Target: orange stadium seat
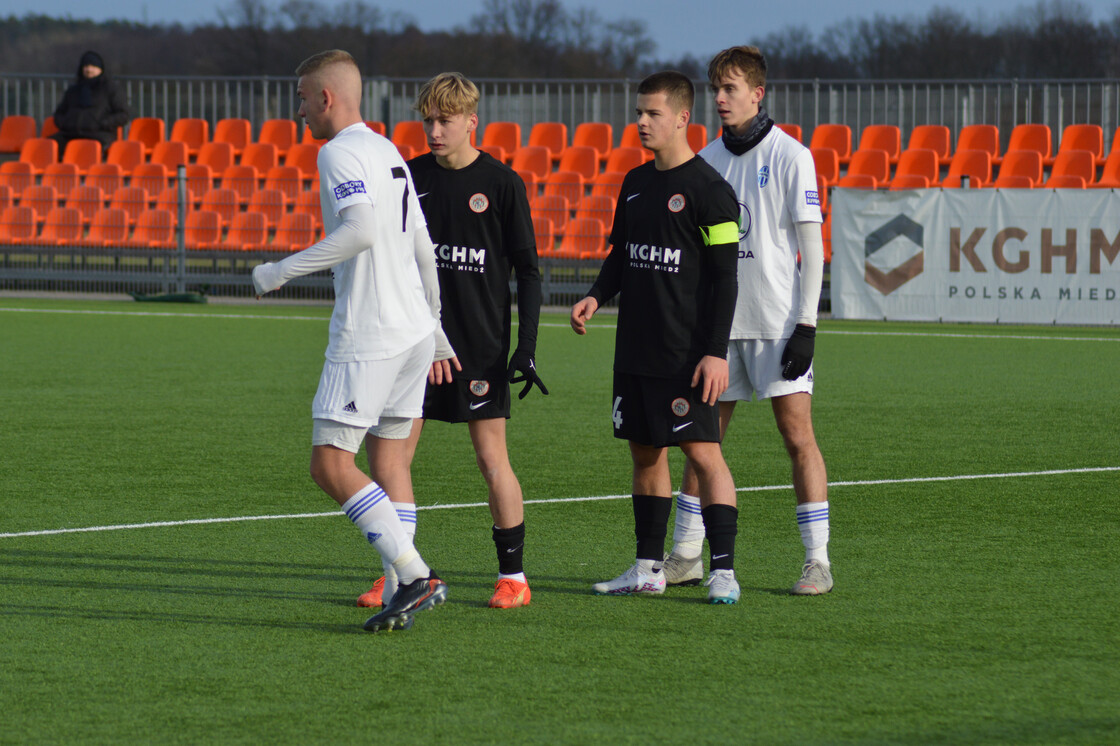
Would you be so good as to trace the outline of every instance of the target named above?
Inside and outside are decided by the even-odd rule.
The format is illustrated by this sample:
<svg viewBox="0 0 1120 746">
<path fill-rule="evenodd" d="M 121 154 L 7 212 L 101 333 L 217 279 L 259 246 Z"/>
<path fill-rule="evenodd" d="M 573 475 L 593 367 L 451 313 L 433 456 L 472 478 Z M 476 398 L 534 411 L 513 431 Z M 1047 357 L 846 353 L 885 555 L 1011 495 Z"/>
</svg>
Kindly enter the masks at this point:
<svg viewBox="0 0 1120 746">
<path fill-rule="evenodd" d="M 321 202 L 319 197 L 318 190 L 305 190 L 298 197 L 293 207 L 293 212 L 309 214 L 313 220 L 313 227 L 317 230 L 323 227 L 321 207 Z M 282 211 L 276 213 L 276 219 L 272 224 L 278 224 Z M 282 206 L 282 195 L 277 195 L 280 200 Z"/>
<path fill-rule="evenodd" d="M 531 215 L 549 218 L 555 231 L 559 234 L 563 232 L 570 218 L 571 207 L 566 198 L 560 195 L 539 195 L 530 201 L 530 207 Z"/>
<path fill-rule="evenodd" d="M 548 217 L 533 214 L 532 218 L 534 233 L 538 254 L 547 255 L 554 251 L 555 247 L 555 240 L 556 233 L 551 221 Z"/>
<path fill-rule="evenodd" d="M 229 166 L 235 164 L 234 148 L 229 142 L 207 142 L 201 146 L 196 158 L 196 163 L 209 166 L 214 174 L 221 174 Z"/>
<path fill-rule="evenodd" d="M 138 186 L 143 188 L 150 194 L 158 194 L 162 189 L 171 184 L 170 175 L 166 166 L 159 163 L 142 163 L 134 168 L 129 182 L 130 186 Z"/>
<path fill-rule="evenodd" d="M 279 165 L 279 152 L 274 143 L 254 142 L 245 147 L 239 160 L 239 165 L 254 167 L 259 179 L 272 167 Z"/>
<path fill-rule="evenodd" d="M 1019 150 L 1032 150 L 1038 152 L 1042 157 L 1044 166 L 1050 166 L 1053 162 L 1051 129 L 1046 124 L 1019 124 L 1012 129 L 1008 145 L 1007 152 Z M 998 163 L 1002 159 L 993 159 Z"/>
<path fill-rule="evenodd" d="M 568 147 L 567 127 L 562 122 L 538 122 L 533 125 L 530 131 L 528 145 L 546 148 L 552 161 L 559 161 L 564 149 Z"/>
<path fill-rule="evenodd" d="M 506 153 L 505 149 L 498 145 L 479 145 L 477 149 L 488 154 L 495 159 L 503 163 L 508 163 L 510 159 Z"/>
<path fill-rule="evenodd" d="M 1107 188 L 1120 189 L 1120 147 L 1113 147 L 1104 165 L 1100 179 L 1090 186 L 1100 188 Z M 0 166 L 0 171 L 2 171 L 2 166 Z"/>
<path fill-rule="evenodd" d="M 398 146 L 404 145 L 410 148 L 414 156 L 423 154 L 429 150 L 422 122 L 418 120 L 406 120 L 399 122 L 394 126 L 391 141 Z"/>
<path fill-rule="evenodd" d="M 245 118 L 228 118 L 219 120 L 216 124 L 212 142 L 228 143 L 232 148 L 234 156 L 239 157 L 246 146 L 252 142 L 252 129 L 250 121 Z"/>
<path fill-rule="evenodd" d="M 222 220 L 219 214 L 212 210 L 202 209 L 188 212 L 184 229 L 184 240 L 187 249 L 199 250 L 216 248 L 222 237 Z"/>
<path fill-rule="evenodd" d="M 856 152 L 869 149 L 876 149 L 886 151 L 890 165 L 896 164 L 901 152 L 901 132 L 899 127 L 895 125 L 878 124 L 865 126 L 861 133 L 858 147 Z"/>
<path fill-rule="evenodd" d="M 1057 174 L 1052 176 L 1044 183 L 1044 188 L 1059 189 L 1085 189 L 1088 185 L 1083 177 L 1075 174 Z"/>
<path fill-rule="evenodd" d="M 196 158 L 203 145 L 209 142 L 209 122 L 201 118 L 180 118 L 173 123 L 169 140 L 173 142 L 182 142 L 186 147 L 189 158 Z"/>
<path fill-rule="evenodd" d="M 184 166 L 187 189 L 193 202 L 199 202 L 214 186 L 214 173 L 208 165 L 204 164 L 192 163 Z"/>
<path fill-rule="evenodd" d="M 19 244 L 32 242 L 37 234 L 37 228 L 35 211 L 29 207 L 12 205 L 0 212 L 0 243 L 7 244 Z"/>
<path fill-rule="evenodd" d="M 575 211 L 575 218 L 593 218 L 599 220 L 604 226 L 604 230 L 608 231 L 613 222 L 616 203 L 614 199 L 607 195 L 586 195 L 577 203 Z"/>
<path fill-rule="evenodd" d="M 72 163 L 54 163 L 48 165 L 41 176 L 40 184 L 53 186 L 59 194 L 66 194 L 75 186 L 81 183 L 81 177 L 77 166 Z"/>
<path fill-rule="evenodd" d="M 178 226 L 178 220 L 180 211 L 179 196 L 179 191 L 177 186 L 172 185 L 165 188 L 154 197 L 153 209 L 160 209 L 169 211 L 172 215 L 174 224 Z M 191 209 L 189 201 L 183 205 L 186 212 Z"/>
<path fill-rule="evenodd" d="M 394 143 L 394 145 L 403 160 L 407 162 L 420 155 L 411 145 L 400 143 Z"/>
<path fill-rule="evenodd" d="M 509 163 L 521 146 L 522 138 L 520 123 L 505 121 L 497 121 L 488 123 L 483 131 L 482 146 L 498 146 L 502 148 Z"/>
<path fill-rule="evenodd" d="M 630 122 L 624 128 L 620 139 L 620 143 L 619 147 L 626 147 L 643 148 L 636 123 Z"/>
<path fill-rule="evenodd" d="M 17 199 L 24 189 L 34 183 L 34 174 L 31 164 L 20 161 L 6 161 L 0 164 L 0 185 L 6 186 L 11 192 L 13 196 Z"/>
<path fill-rule="evenodd" d="M 382 121 L 366 120 L 365 124 L 372 130 L 383 137 L 387 135 L 387 129 L 385 124 Z"/>
<path fill-rule="evenodd" d="M 102 145 L 100 141 L 91 139 L 76 139 L 71 141 L 66 145 L 61 162 L 75 165 L 81 174 L 87 173 L 89 168 L 102 161 Z"/>
<path fill-rule="evenodd" d="M 0 183 L 0 211 L 14 204 L 13 196 L 10 188 L 6 185 Z"/>
<path fill-rule="evenodd" d="M 819 206 L 822 214 L 822 216 L 827 216 L 830 210 L 829 197 L 829 189 L 824 183 L 823 178 L 818 175 L 816 178 L 817 182 Z"/>
<path fill-rule="evenodd" d="M 37 175 L 41 174 L 49 164 L 59 162 L 58 144 L 55 140 L 47 138 L 31 138 L 24 142 L 20 152 L 19 160 L 31 165 L 33 173 Z"/>
<path fill-rule="evenodd" d="M 810 142 L 810 149 L 829 148 L 836 151 L 840 165 L 847 165 L 850 160 L 852 152 L 852 135 L 850 127 L 845 124 L 826 124 L 818 124 L 814 129 Z"/>
<path fill-rule="evenodd" d="M 923 148 L 909 148 L 900 154 L 899 162 L 896 168 L 895 179 L 901 176 L 921 176 L 925 178 L 928 186 L 936 186 L 940 181 L 940 175 L 939 156 L 937 152 L 931 149 Z"/>
<path fill-rule="evenodd" d="M 619 196 L 621 186 L 626 173 L 617 171 L 604 171 L 598 175 L 592 183 L 590 193 L 593 195 L 607 195 L 617 200 Z"/>
<path fill-rule="evenodd" d="M 83 232 L 82 216 L 77 209 L 68 207 L 55 207 L 48 212 L 39 236 L 39 242 L 49 245 L 62 245 L 76 243 L 81 239 Z"/>
<path fill-rule="evenodd" d="M 926 149 L 933 150 L 937 155 L 939 164 L 947 166 L 951 160 L 952 144 L 951 133 L 947 126 L 927 124 L 915 126 L 911 131 L 907 149 Z"/>
<path fill-rule="evenodd" d="M 545 180 L 543 190 L 543 195 L 556 194 L 561 195 L 567 200 L 570 207 L 574 207 L 584 194 L 584 179 L 578 172 L 570 171 L 556 171 L 549 174 Z"/>
<path fill-rule="evenodd" d="M 187 145 L 183 142 L 166 140 L 156 143 L 152 150 L 149 159 L 149 163 L 160 163 L 167 167 L 169 174 L 174 175 L 179 165 L 186 165 L 189 159 Z"/>
<path fill-rule="evenodd" d="M 605 258 L 607 251 L 607 234 L 605 228 L 599 220 L 591 218 L 571 219 L 564 230 L 556 255 L 563 257 L 585 259 L 594 258 Z"/>
<path fill-rule="evenodd" d="M 573 133 L 572 147 L 586 146 L 594 149 L 599 161 L 605 161 L 613 148 L 613 132 L 610 124 L 605 122 L 584 122 L 577 125 Z"/>
<path fill-rule="evenodd" d="M 533 171 L 521 169 L 513 169 L 521 179 L 525 186 L 526 192 L 529 199 L 539 194 L 541 181 Z"/>
<path fill-rule="evenodd" d="M 803 142 L 802 133 L 802 128 L 799 124 L 785 123 L 776 123 L 776 126 L 799 142 Z"/>
<path fill-rule="evenodd" d="M 289 204 L 295 201 L 303 190 L 300 170 L 293 166 L 276 166 L 266 171 L 262 189 L 276 189 L 282 192 Z"/>
<path fill-rule="evenodd" d="M 1026 177 L 1030 182 L 1032 187 L 1040 186 L 1043 179 L 1043 162 L 1041 154 L 1033 150 L 1009 150 L 1004 156 L 1001 161 L 996 181 L 1005 176 L 1013 176 Z M 991 186 L 996 186 L 995 181 Z"/>
<path fill-rule="evenodd" d="M 266 120 L 262 123 L 260 132 L 256 140 L 258 144 L 268 143 L 275 146 L 278 159 L 284 157 L 292 146 L 298 142 L 298 133 L 295 121 L 291 119 L 272 118 Z"/>
<path fill-rule="evenodd" d="M 872 188 L 879 185 L 886 185 L 890 180 L 890 157 L 888 151 L 877 149 L 868 148 L 858 150 L 853 154 L 845 176 L 870 176 L 874 181 Z"/>
<path fill-rule="evenodd" d="M 998 129 L 995 125 L 981 124 L 963 126 L 958 135 L 956 151 L 965 150 L 983 150 L 989 153 L 990 160 L 996 163 L 1000 162 L 1000 142 Z"/>
<path fill-rule="evenodd" d="M 123 209 L 108 207 L 100 210 L 95 214 L 91 222 L 88 234 L 84 242 L 94 246 L 113 246 L 124 245 L 129 233 L 129 218 Z"/>
<path fill-rule="evenodd" d="M 817 174 L 824 178 L 826 186 L 834 186 L 838 181 L 840 177 L 840 161 L 839 154 L 834 149 L 825 147 L 815 148 L 811 147 L 810 151 L 813 157 Z"/>
<path fill-rule="evenodd" d="M 297 251 L 306 248 L 314 243 L 316 233 L 311 216 L 305 213 L 293 213 L 285 213 L 277 227 L 274 239 L 269 248 L 278 251 Z"/>
<path fill-rule="evenodd" d="M 267 225 L 276 226 L 285 212 L 289 201 L 281 190 L 272 188 L 264 188 L 255 192 L 251 197 L 247 207 L 247 211 L 261 213 L 265 218 Z M 301 192 L 297 200 L 304 195 L 308 192 Z M 317 201 L 319 196 L 315 195 Z"/>
<path fill-rule="evenodd" d="M 100 188 L 89 183 L 76 186 L 66 195 L 64 205 L 77 210 L 81 219 L 84 224 L 89 224 L 97 210 L 105 206 L 105 196 Z"/>
<path fill-rule="evenodd" d="M 565 149 L 557 166 L 558 171 L 573 171 L 579 173 L 585 181 L 592 181 L 599 171 L 599 157 L 596 149 L 590 146 L 582 146 L 572 145 Z"/>
<path fill-rule="evenodd" d="M 264 215 L 258 212 L 241 212 L 236 215 L 230 225 L 229 230 L 223 243 L 226 248 L 236 250 L 256 250 L 263 246 L 267 239 L 267 221 Z"/>
<path fill-rule="evenodd" d="M 705 147 L 708 143 L 707 127 L 701 124 L 695 123 L 689 123 L 686 134 L 687 139 L 692 150 L 697 153 Z"/>
<path fill-rule="evenodd" d="M 19 153 L 24 142 L 37 136 L 38 128 L 34 118 L 26 115 L 10 115 L 5 117 L 0 122 L 0 153 Z"/>
<path fill-rule="evenodd" d="M 91 166 L 84 180 L 84 184 L 97 187 L 105 194 L 110 194 L 117 188 L 124 185 L 124 173 L 120 166 L 114 163 L 100 163 Z"/>
<path fill-rule="evenodd" d="M 551 163 L 548 149 L 542 146 L 529 145 L 519 149 L 512 159 L 511 167 L 517 171 L 531 171 L 539 181 L 545 180 L 551 171 Z"/>
<path fill-rule="evenodd" d="M 119 140 L 111 143 L 106 158 L 106 162 L 118 165 L 126 176 L 131 174 L 136 167 L 144 162 L 144 153 L 143 146 L 140 142 Z"/>
<path fill-rule="evenodd" d="M 1084 150 L 1092 153 L 1097 166 L 1103 165 L 1105 158 L 1103 140 L 1103 130 L 1100 125 L 1092 124 L 1076 124 L 1066 126 L 1063 131 L 1058 151 L 1059 153 L 1069 150 Z"/>
<path fill-rule="evenodd" d="M 239 211 L 239 195 L 231 189 L 225 188 L 217 188 L 209 191 L 203 198 L 200 205 L 200 210 L 214 212 L 220 216 L 223 226 L 228 226 Z"/>
<path fill-rule="evenodd" d="M 309 181 L 315 177 L 318 172 L 317 167 L 317 162 L 320 146 L 314 142 L 296 144 L 290 148 L 284 160 L 284 166 L 296 168 L 303 180 Z"/>
<path fill-rule="evenodd" d="M 947 175 L 941 185 L 950 188 L 959 188 L 961 184 L 961 177 L 968 175 L 970 182 L 970 188 L 979 188 L 991 181 L 991 158 L 989 152 L 982 150 L 958 150 L 953 157 Z"/>
<path fill-rule="evenodd" d="M 1055 159 L 1046 185 L 1051 186 L 1050 181 L 1057 176 L 1077 176 L 1083 178 L 1085 183 L 1090 185 L 1095 181 L 1096 173 L 1096 163 L 1094 154 L 1090 151 L 1078 150 L 1066 150 L 1058 154 Z"/>
<path fill-rule="evenodd" d="M 121 210 L 124 212 L 130 222 L 135 222 L 143 211 L 149 208 L 149 194 L 144 188 L 137 186 L 120 187 L 110 195 L 108 207 Z"/>
<path fill-rule="evenodd" d="M 309 126 L 304 125 L 299 145 L 300 144 L 316 145 L 320 147 L 328 141 L 326 138 L 315 138 L 312 134 Z"/>
<path fill-rule="evenodd" d="M 896 175 L 889 185 L 889 190 L 921 189 L 930 188 L 930 179 L 923 175 L 910 173 L 912 174 L 908 174 Z"/>
<path fill-rule="evenodd" d="M 166 133 L 166 124 L 162 119 L 154 117 L 138 117 L 129 123 L 127 141 L 138 142 L 142 146 L 145 157 L 149 157 L 157 143 L 167 140 Z"/>
<path fill-rule="evenodd" d="M 53 186 L 45 185 L 33 185 L 24 189 L 19 201 L 20 206 L 32 208 L 35 214 L 37 224 L 41 224 L 49 212 L 59 205 L 59 195 Z"/>
<path fill-rule="evenodd" d="M 1030 177 L 1023 175 L 1010 173 L 1004 174 L 1001 166 L 1001 171 L 993 181 L 985 186 L 986 188 L 1007 189 L 1030 189 L 1035 187 L 1036 185 Z M 1006 165 L 1006 156 L 1004 162 Z"/>
<path fill-rule="evenodd" d="M 874 189 L 881 184 L 873 176 L 863 173 L 853 173 L 849 172 L 840 178 L 836 186 L 842 188 Z"/>
<path fill-rule="evenodd" d="M 237 193 L 241 203 L 248 203 L 252 195 L 258 189 L 258 172 L 252 166 L 242 165 L 234 165 L 226 168 L 219 177 L 219 183 L 221 187 L 231 189 Z"/>
<path fill-rule="evenodd" d="M 643 148 L 625 147 L 620 147 L 613 150 L 607 160 L 603 170 L 606 171 L 613 171 L 625 173 L 642 164 L 648 160 L 645 156 L 651 152 Z"/>
<path fill-rule="evenodd" d="M 43 122 L 39 137 L 47 138 L 59 131 L 59 129 L 52 116 L 47 116 Z"/>
<path fill-rule="evenodd" d="M 131 237 L 126 243 L 127 246 L 145 248 L 170 248 L 175 245 L 174 227 L 176 223 L 175 213 L 166 209 L 149 209 L 142 212 L 136 220 L 135 228 Z"/>
</svg>

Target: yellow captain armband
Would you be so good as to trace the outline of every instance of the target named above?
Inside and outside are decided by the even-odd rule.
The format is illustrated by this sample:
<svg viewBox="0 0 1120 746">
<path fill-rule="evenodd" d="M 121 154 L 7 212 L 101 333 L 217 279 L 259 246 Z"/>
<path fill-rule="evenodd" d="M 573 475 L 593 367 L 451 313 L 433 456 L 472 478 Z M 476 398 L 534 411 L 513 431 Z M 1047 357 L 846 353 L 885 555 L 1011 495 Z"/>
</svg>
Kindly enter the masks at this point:
<svg viewBox="0 0 1120 746">
<path fill-rule="evenodd" d="M 737 223 L 730 221 L 711 226 L 700 226 L 705 246 L 723 244 L 737 244 L 739 240 L 739 227 Z"/>
</svg>

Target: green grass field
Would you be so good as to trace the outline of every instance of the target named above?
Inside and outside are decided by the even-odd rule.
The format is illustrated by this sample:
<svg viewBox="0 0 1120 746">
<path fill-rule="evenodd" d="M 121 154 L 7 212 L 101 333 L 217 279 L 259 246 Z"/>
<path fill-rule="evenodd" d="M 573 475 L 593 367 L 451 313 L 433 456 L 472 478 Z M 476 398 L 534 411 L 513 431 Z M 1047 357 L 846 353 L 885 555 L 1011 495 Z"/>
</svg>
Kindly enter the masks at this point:
<svg viewBox="0 0 1120 746">
<path fill-rule="evenodd" d="M 354 599 L 370 582 L 375 553 L 307 476 L 311 402 L 322 361 L 329 308 L 266 306 L 190 306 L 2 298 L 0 316 L 0 743 L 413 743 L 1106 744 L 1120 742 L 1120 605 L 1110 579 L 1120 541 L 1120 330 L 821 322 L 814 423 L 829 469 L 835 592 L 815 599 L 788 596 L 803 555 L 795 524 L 788 466 L 767 404 L 740 406 L 724 449 L 741 495 L 737 571 L 744 595 L 736 606 L 708 606 L 702 588 L 677 588 L 655 598 L 596 598 L 589 584 L 618 574 L 633 561 L 632 515 L 628 499 L 575 500 L 629 494 L 630 456 L 610 430 L 611 316 L 579 339 L 561 315 L 545 315 L 537 365 L 552 394 L 515 401 L 509 435 L 512 459 L 529 501 L 526 567 L 534 591 L 532 606 L 504 612 L 486 608 L 496 572 L 485 493 L 464 428 L 429 423 L 413 475 L 422 511 L 417 545 L 450 585 L 450 600 L 401 634 L 369 635 Z M 197 521 L 258 516 L 263 520 Z"/>
</svg>

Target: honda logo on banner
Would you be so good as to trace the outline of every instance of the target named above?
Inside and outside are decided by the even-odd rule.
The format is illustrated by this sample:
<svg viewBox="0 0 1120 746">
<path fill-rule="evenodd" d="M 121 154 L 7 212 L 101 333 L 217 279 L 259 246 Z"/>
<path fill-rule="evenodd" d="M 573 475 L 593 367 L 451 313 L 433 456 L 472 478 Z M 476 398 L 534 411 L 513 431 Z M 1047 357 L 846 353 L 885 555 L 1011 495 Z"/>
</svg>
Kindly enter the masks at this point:
<svg viewBox="0 0 1120 746">
<path fill-rule="evenodd" d="M 865 242 L 865 281 L 884 295 L 888 295 L 924 271 L 924 228 L 905 215 L 901 214 L 867 236 Z M 888 271 L 884 271 L 873 264 L 872 259 L 892 241 L 907 240 L 919 249 L 917 253 Z"/>
</svg>

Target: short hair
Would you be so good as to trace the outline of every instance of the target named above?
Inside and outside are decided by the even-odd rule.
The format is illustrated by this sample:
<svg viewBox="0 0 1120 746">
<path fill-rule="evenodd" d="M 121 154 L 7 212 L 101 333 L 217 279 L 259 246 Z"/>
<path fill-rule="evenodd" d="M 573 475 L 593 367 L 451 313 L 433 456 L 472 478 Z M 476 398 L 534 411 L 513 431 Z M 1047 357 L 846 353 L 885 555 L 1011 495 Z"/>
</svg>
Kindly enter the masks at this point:
<svg viewBox="0 0 1120 746">
<path fill-rule="evenodd" d="M 751 87 L 765 87 L 767 66 L 765 58 L 758 47 L 742 45 L 726 49 L 718 53 L 709 64 L 707 73 L 709 81 L 712 86 L 718 86 L 721 80 L 737 70 Z"/>
<path fill-rule="evenodd" d="M 476 113 L 480 96 L 479 90 L 474 83 L 458 72 L 447 72 L 437 75 L 425 83 L 418 95 L 413 107 L 426 118 L 434 107 L 445 115 L 465 114 L 469 116 Z"/>
<path fill-rule="evenodd" d="M 667 70 L 652 74 L 641 81 L 637 89 L 638 95 L 647 95 L 657 93 L 664 93 L 669 104 L 677 111 L 692 110 L 695 98 L 695 92 L 693 84 L 687 76 L 680 72 L 672 70 Z"/>
<path fill-rule="evenodd" d="M 355 71 L 359 70 L 357 63 L 351 54 L 343 50 L 335 49 L 319 52 L 304 60 L 295 70 L 295 74 L 300 77 L 314 74 L 329 66 L 341 63 L 351 66 Z"/>
</svg>

